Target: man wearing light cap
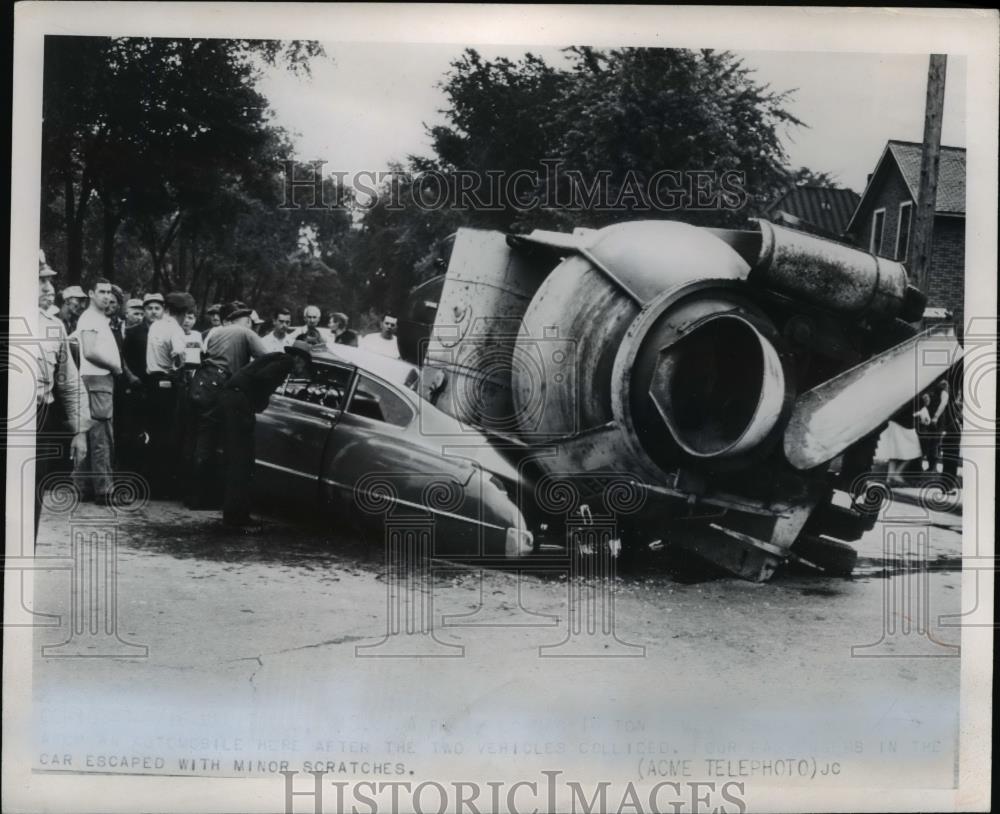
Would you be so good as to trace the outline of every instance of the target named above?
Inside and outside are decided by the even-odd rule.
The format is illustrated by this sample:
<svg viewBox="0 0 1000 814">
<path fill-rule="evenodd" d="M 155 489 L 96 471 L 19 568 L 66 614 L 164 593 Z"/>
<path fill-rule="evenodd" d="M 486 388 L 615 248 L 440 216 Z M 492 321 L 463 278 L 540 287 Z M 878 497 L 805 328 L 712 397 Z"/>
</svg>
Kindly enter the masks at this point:
<svg viewBox="0 0 1000 814">
<path fill-rule="evenodd" d="M 52 280 L 57 274 L 46 262 L 44 252 L 39 251 L 39 302 L 38 334 L 40 341 L 32 345 L 37 366 L 36 387 L 36 470 L 34 502 L 35 532 L 36 538 L 41 506 L 41 499 L 47 476 L 56 470 L 60 461 L 69 456 L 75 464 L 83 461 L 87 454 L 87 434 L 91 421 L 88 401 L 77 367 L 70 354 L 64 325 L 58 318 L 48 313 L 54 299 L 55 291 Z"/>
<path fill-rule="evenodd" d="M 184 362 L 186 343 L 181 322 L 186 314 L 194 310 L 196 306 L 193 298 L 188 292 L 173 292 L 165 297 L 166 313 L 150 325 L 147 340 L 146 364 L 147 378 L 169 376 L 182 367 Z"/>
<path fill-rule="evenodd" d="M 148 445 L 150 438 L 147 410 L 148 377 L 146 360 L 149 328 L 162 314 L 163 296 L 157 293 L 148 293 L 141 299 L 130 299 L 127 304 L 127 318 L 131 324 L 126 328 L 123 346 L 123 357 L 129 370 L 140 379 L 140 385 L 131 389 L 126 427 L 120 435 L 122 442 L 122 458 L 127 468 L 144 475 L 148 475 Z"/>
<path fill-rule="evenodd" d="M 124 316 L 125 322 L 125 331 L 134 326 L 142 322 L 144 316 L 143 303 L 141 299 L 135 298 L 127 299 L 125 306 L 125 312 Z"/>
<path fill-rule="evenodd" d="M 164 312 L 165 302 L 164 297 L 158 293 L 148 293 L 143 298 L 143 306 L 146 320 L 150 325 L 154 322 L 162 318 Z"/>
<path fill-rule="evenodd" d="M 149 328 L 162 314 L 163 298 L 161 294 L 146 294 L 142 301 L 130 300 L 130 304 L 138 303 L 142 313 L 141 320 L 126 329 L 125 340 L 123 346 L 123 354 L 129 369 L 145 382 L 147 378 L 147 349 Z"/>
<path fill-rule="evenodd" d="M 65 326 L 67 335 L 73 334 L 76 329 L 78 319 L 88 304 L 88 296 L 79 285 L 66 287 L 60 294 L 61 304 L 58 316 Z"/>
<path fill-rule="evenodd" d="M 177 451 L 181 435 L 178 426 L 178 402 L 184 383 L 182 372 L 186 355 L 186 337 L 180 323 L 186 314 L 195 310 L 197 304 L 188 292 L 172 292 L 165 297 L 166 313 L 149 326 L 146 357 L 148 422 L 148 431 L 150 435 L 149 464 L 150 479 L 153 496 L 161 499 L 176 497 L 177 466 L 180 460 Z"/>
</svg>

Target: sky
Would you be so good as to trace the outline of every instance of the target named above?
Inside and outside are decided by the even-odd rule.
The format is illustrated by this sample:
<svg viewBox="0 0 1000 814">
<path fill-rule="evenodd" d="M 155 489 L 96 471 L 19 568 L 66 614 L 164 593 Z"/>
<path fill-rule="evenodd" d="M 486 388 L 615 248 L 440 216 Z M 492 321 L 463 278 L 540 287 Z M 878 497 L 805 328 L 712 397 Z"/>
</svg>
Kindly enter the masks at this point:
<svg viewBox="0 0 1000 814">
<path fill-rule="evenodd" d="M 275 122 L 290 132 L 299 160 L 325 160 L 324 172 L 385 171 L 391 161 L 404 161 L 409 154 L 431 155 L 425 125 L 443 122 L 440 110 L 447 104 L 439 84 L 462 49 L 459 45 L 326 43 L 327 58 L 314 61 L 311 78 L 298 77 L 281 69 L 268 69 L 259 85 L 275 112 Z M 922 140 L 928 55 L 852 53 L 738 51 L 748 67 L 755 70 L 755 78 L 775 91 L 795 90 L 785 108 L 808 125 L 782 133 L 790 165 L 833 174 L 840 184 L 861 193 L 888 139 Z M 966 63 L 961 56 L 948 59 L 942 144 L 965 147 Z M 506 56 L 517 60 L 527 49 L 557 66 L 566 59 L 559 49 L 551 47 L 476 47 L 486 57 Z"/>
</svg>

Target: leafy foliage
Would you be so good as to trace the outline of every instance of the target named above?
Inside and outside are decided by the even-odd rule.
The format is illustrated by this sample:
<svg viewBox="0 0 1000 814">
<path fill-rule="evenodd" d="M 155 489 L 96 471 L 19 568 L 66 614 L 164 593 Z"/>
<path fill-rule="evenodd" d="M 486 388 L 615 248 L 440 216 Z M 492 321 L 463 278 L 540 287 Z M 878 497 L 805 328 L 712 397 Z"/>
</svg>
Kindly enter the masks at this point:
<svg viewBox="0 0 1000 814">
<path fill-rule="evenodd" d="M 271 111 L 255 85 L 264 64 L 282 64 L 292 71 L 308 71 L 309 60 L 324 55 L 317 43 L 236 40 L 64 37 L 48 37 L 45 52 L 43 147 L 43 243 L 67 274 L 68 282 L 79 282 L 85 270 L 117 280 L 133 291 L 190 288 L 204 298 L 250 294 L 265 290 L 298 247 L 302 218 L 280 211 L 283 167 L 292 150 L 283 132 L 271 123 Z"/>
</svg>

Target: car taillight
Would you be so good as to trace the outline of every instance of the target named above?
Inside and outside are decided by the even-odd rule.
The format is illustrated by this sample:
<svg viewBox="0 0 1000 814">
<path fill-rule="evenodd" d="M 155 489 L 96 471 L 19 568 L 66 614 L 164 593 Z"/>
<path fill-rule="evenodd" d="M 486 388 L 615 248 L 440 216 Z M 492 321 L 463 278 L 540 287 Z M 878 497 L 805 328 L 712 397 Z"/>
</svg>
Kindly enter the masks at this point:
<svg viewBox="0 0 1000 814">
<path fill-rule="evenodd" d="M 491 474 L 489 477 L 489 482 L 497 489 L 507 496 L 508 490 L 506 485 L 502 479 L 495 475 Z"/>
<path fill-rule="evenodd" d="M 511 527 L 508 527 L 506 533 L 505 556 L 509 558 L 514 558 L 529 555 L 533 550 L 533 534 L 528 530 Z"/>
</svg>

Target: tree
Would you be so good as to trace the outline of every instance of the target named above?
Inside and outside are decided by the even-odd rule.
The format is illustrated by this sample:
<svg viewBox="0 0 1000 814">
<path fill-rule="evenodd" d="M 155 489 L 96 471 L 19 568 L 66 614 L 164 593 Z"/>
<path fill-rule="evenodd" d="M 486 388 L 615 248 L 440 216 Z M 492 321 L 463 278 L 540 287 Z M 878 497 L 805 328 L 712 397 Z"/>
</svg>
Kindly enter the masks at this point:
<svg viewBox="0 0 1000 814">
<path fill-rule="evenodd" d="M 107 276 L 114 276 L 116 237 L 123 223 L 146 248 L 153 268 L 152 287 L 170 286 L 173 282 L 165 271 L 167 255 L 191 214 L 209 206 L 216 190 L 236 182 L 250 195 L 265 187 L 278 151 L 288 149 L 271 123 L 267 103 L 254 87 L 262 64 L 281 62 L 293 70 L 308 70 L 308 60 L 323 53 L 316 43 L 237 40 L 178 40 L 139 38 L 51 37 L 46 38 L 43 104 L 43 171 L 45 223 L 51 227 L 54 204 L 62 207 L 61 227 L 68 280 L 78 283 L 83 269 L 85 227 L 94 201 L 99 201 L 102 218 L 102 269 Z"/>
<path fill-rule="evenodd" d="M 559 105 L 564 124 L 557 154 L 564 158 L 568 167 L 594 179 L 602 170 L 609 173 L 610 200 L 619 204 L 612 211 L 592 219 L 592 225 L 637 217 L 675 217 L 706 225 L 734 225 L 761 211 L 768 202 L 772 185 L 783 176 L 786 157 L 781 141 L 781 128 L 802 124 L 783 108 L 789 92 L 776 93 L 754 81 L 751 70 L 730 53 L 706 50 L 624 48 L 603 52 L 588 48 L 574 48 L 574 83 Z M 646 212 L 641 197 L 637 207 L 629 196 L 627 185 L 646 190 L 657 172 L 666 170 L 681 173 L 684 180 L 677 186 L 690 196 L 677 211 Z M 726 172 L 741 173 L 746 197 L 741 208 L 700 204 L 690 185 L 699 183 L 698 172 L 719 176 Z"/>
<path fill-rule="evenodd" d="M 605 50 L 576 46 L 566 51 L 570 67 L 556 70 L 529 53 L 519 63 L 503 59 L 487 61 L 470 49 L 454 62 L 443 84 L 450 105 L 444 112 L 448 124 L 429 129 L 436 157 L 411 164 L 417 169 L 431 167 L 448 172 L 471 169 L 509 174 L 521 169 L 537 175 L 540 206 L 519 206 L 507 198 L 500 213 L 474 212 L 467 217 L 472 224 L 512 229 L 583 224 L 593 226 L 640 217 L 672 217 L 712 226 L 741 223 L 764 208 L 774 187 L 785 180 L 781 129 L 802 124 L 783 108 L 790 92 L 774 92 L 754 80 L 750 69 L 731 53 L 706 50 L 624 48 Z M 690 184 L 719 178 L 726 173 L 739 173 L 745 195 L 702 202 Z M 670 196 L 683 205 L 671 209 L 661 206 L 647 194 L 665 170 L 679 174 L 681 195 Z M 588 205 L 573 195 L 581 186 L 605 206 Z"/>
<path fill-rule="evenodd" d="M 816 186 L 837 189 L 842 188 L 836 175 L 826 172 L 817 172 L 805 167 L 800 167 L 795 170 L 789 170 L 787 174 L 787 187 L 798 186 Z"/>
<path fill-rule="evenodd" d="M 479 173 L 482 178 L 490 170 L 506 180 L 518 173 L 536 175 L 544 173 L 543 159 L 557 154 L 558 137 L 565 129 L 565 119 L 556 104 L 567 95 L 573 77 L 548 65 L 540 58 L 528 52 L 518 63 L 504 58 L 485 62 L 475 49 L 467 49 L 452 65 L 442 84 L 450 106 L 444 112 L 449 124 L 428 128 L 436 158 L 429 161 L 411 157 L 411 168 L 418 172 L 430 169 L 447 172 L 466 170 Z M 497 202 L 499 211 L 484 208 L 472 214 L 472 219 L 483 228 L 508 229 L 518 216 L 516 203 L 505 195 Z"/>
<path fill-rule="evenodd" d="M 347 288 L 351 296 L 346 306 L 358 312 L 374 309 L 383 313 L 396 311 L 402 306 L 407 291 L 420 281 L 437 243 L 460 226 L 468 222 L 466 214 L 447 206 L 433 207 L 422 206 L 419 201 L 433 199 L 440 190 L 423 189 L 428 179 L 417 173 L 404 172 L 401 166 L 395 165 L 391 176 L 385 180 L 373 204 L 364 210 L 358 225 L 347 242 Z"/>
</svg>

